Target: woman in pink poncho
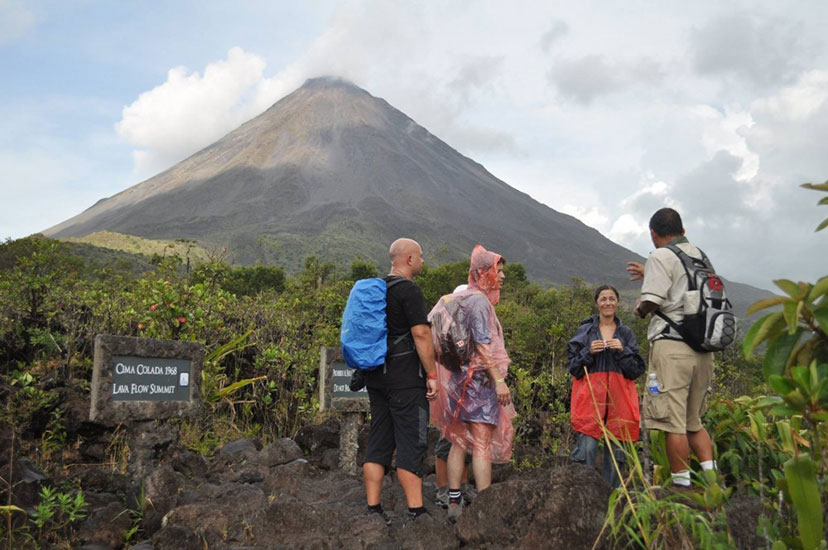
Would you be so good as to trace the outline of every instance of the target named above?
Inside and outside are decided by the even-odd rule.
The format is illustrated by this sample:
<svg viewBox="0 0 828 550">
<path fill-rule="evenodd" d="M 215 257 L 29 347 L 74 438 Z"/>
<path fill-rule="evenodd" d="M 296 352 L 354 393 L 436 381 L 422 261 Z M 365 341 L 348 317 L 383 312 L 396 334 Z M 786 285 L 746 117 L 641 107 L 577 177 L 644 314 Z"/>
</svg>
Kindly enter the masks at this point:
<svg viewBox="0 0 828 550">
<path fill-rule="evenodd" d="M 478 492 L 491 485 L 491 464 L 508 462 L 511 456 L 513 433 L 511 420 L 515 415 L 509 389 L 504 382 L 510 361 L 505 349 L 503 333 L 493 307 L 498 302 L 500 289 L 504 279 L 503 268 L 505 259 L 477 244 L 472 252 L 468 281 L 468 289 L 454 295 L 459 300 L 469 322 L 469 330 L 474 346 L 474 351 L 468 364 L 462 366 L 461 371 L 450 371 L 438 362 L 438 374 L 441 390 L 432 405 L 432 421 L 453 444 L 448 459 L 448 470 L 450 501 L 449 506 L 449 518 L 456 519 L 462 509 L 462 499 L 459 495 L 462 474 L 466 452 L 471 452 L 474 477 Z"/>
</svg>

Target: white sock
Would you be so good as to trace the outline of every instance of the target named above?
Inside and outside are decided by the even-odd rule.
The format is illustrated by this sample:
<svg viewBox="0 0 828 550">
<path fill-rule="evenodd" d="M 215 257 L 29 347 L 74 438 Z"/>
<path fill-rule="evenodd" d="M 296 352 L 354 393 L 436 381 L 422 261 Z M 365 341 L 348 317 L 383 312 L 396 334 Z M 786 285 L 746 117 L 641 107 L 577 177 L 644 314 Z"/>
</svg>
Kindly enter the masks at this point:
<svg viewBox="0 0 828 550">
<path fill-rule="evenodd" d="M 717 464 L 715 460 L 707 460 L 709 461 L 704 461 L 700 463 L 701 467 L 703 471 L 712 470 L 716 470 L 717 468 Z"/>
<path fill-rule="evenodd" d="M 688 487 L 691 485 L 690 478 L 690 474 L 689 470 L 685 470 L 680 472 L 672 472 L 672 484 L 677 485 Z"/>
</svg>

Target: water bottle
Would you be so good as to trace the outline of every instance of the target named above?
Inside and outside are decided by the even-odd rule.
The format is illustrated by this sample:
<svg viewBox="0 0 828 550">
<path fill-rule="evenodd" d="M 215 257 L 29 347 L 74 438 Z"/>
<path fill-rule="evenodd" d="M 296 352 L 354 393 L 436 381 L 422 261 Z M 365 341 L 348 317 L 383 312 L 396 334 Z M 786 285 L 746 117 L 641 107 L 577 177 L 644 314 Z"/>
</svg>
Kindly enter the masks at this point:
<svg viewBox="0 0 828 550">
<path fill-rule="evenodd" d="M 646 385 L 648 393 L 652 396 L 660 394 L 659 388 L 659 384 L 660 385 L 655 372 L 651 372 L 648 376 L 647 384 Z"/>
</svg>

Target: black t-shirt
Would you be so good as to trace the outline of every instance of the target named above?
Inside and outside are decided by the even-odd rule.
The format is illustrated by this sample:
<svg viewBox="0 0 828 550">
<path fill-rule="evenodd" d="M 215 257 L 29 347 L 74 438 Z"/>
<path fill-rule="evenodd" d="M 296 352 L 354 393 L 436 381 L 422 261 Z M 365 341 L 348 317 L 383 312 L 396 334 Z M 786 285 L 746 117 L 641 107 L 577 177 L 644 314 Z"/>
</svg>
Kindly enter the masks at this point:
<svg viewBox="0 0 828 550">
<path fill-rule="evenodd" d="M 428 323 L 425 299 L 421 289 L 411 279 L 404 279 L 389 288 L 386 300 L 386 313 L 388 332 L 389 355 L 384 366 L 379 367 L 373 371 L 366 372 L 366 385 L 370 387 L 381 387 L 391 389 L 400 389 L 416 387 L 425 387 L 425 379 L 410 331 L 411 327 Z M 386 283 L 401 277 L 385 276 Z"/>
</svg>

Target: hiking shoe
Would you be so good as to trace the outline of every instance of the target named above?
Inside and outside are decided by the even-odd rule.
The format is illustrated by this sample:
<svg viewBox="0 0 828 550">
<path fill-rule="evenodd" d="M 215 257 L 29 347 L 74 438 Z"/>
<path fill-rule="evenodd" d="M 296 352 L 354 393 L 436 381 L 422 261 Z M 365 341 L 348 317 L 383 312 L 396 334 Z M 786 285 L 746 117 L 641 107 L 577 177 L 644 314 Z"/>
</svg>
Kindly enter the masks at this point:
<svg viewBox="0 0 828 550">
<path fill-rule="evenodd" d="M 477 496 L 477 492 L 474 486 L 470 484 L 464 484 L 461 489 L 462 496 L 465 503 L 470 504 L 474 501 Z"/>
<path fill-rule="evenodd" d="M 391 519 L 387 513 L 382 510 L 378 510 L 370 508 L 368 508 L 365 515 L 369 516 L 374 515 L 379 515 L 383 520 L 387 526 L 391 526 Z"/>
<path fill-rule="evenodd" d="M 442 488 L 438 488 L 436 492 L 434 503 L 443 509 L 447 509 L 449 504 L 448 486 Z"/>
<path fill-rule="evenodd" d="M 449 502 L 448 507 L 448 518 L 453 524 L 457 520 L 462 513 L 463 509 L 463 499 L 461 495 L 459 502 Z"/>
<path fill-rule="evenodd" d="M 403 527 L 404 527 L 414 522 L 419 520 L 424 517 L 430 517 L 430 514 L 427 510 L 422 513 L 418 514 L 413 513 L 410 511 L 406 511 L 403 521 Z"/>
</svg>

